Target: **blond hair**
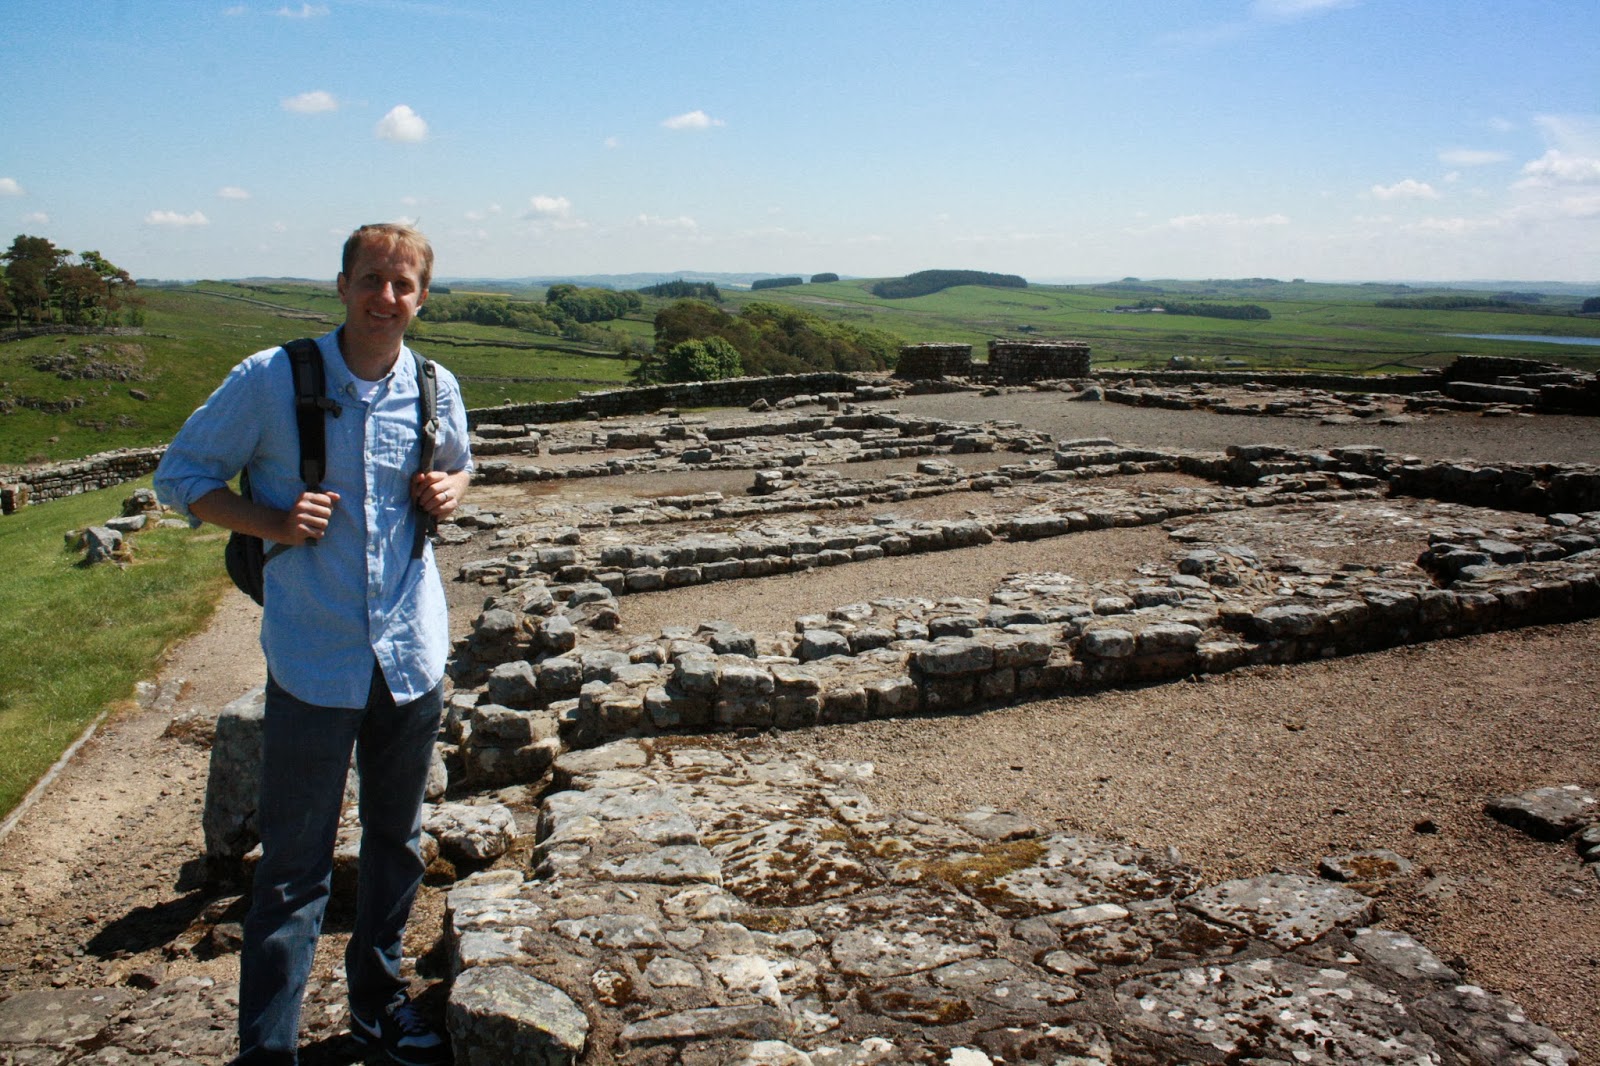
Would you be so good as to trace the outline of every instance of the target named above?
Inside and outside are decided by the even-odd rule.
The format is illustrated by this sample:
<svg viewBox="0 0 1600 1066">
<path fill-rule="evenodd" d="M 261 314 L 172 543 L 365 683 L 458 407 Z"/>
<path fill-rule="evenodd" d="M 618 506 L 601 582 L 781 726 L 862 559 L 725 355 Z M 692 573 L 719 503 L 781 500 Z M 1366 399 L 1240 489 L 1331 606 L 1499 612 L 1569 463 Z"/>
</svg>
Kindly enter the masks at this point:
<svg viewBox="0 0 1600 1066">
<path fill-rule="evenodd" d="M 343 247 L 341 272 L 348 280 L 361 247 L 369 243 L 402 250 L 416 257 L 420 263 L 419 280 L 422 291 L 429 288 L 433 266 L 433 250 L 427 238 L 413 227 L 399 223 L 365 224 L 352 232 Z"/>
</svg>

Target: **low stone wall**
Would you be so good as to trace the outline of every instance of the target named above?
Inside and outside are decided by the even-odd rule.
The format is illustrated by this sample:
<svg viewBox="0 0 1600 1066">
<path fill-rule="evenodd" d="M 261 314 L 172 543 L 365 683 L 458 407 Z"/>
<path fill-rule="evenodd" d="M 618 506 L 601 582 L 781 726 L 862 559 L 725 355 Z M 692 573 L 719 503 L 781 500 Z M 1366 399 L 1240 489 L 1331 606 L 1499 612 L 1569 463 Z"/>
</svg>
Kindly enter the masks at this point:
<svg viewBox="0 0 1600 1066">
<path fill-rule="evenodd" d="M 121 450 L 93 455 L 80 460 L 56 464 L 10 475 L 0 475 L 0 512 L 9 515 L 24 506 L 117 485 L 147 475 L 156 468 L 165 450 L 165 445 L 159 447 Z"/>
<path fill-rule="evenodd" d="M 1429 372 L 1406 375 L 1367 375 L 1299 372 L 1221 371 L 1139 371 L 1136 375 L 1124 371 L 1103 371 L 1094 375 L 1103 381 L 1126 380 L 1135 388 L 1143 388 L 1146 384 L 1173 387 L 1213 384 L 1221 386 L 1268 385 L 1280 388 L 1317 389 L 1340 393 L 1372 393 L 1407 394 L 1440 389 L 1441 379 L 1437 374 Z"/>
<path fill-rule="evenodd" d="M 827 372 L 806 374 L 739 378 L 708 382 L 686 382 L 585 393 L 573 400 L 511 405 L 473 410 L 468 413 L 469 425 L 547 423 L 647 413 L 673 408 L 747 407 L 761 400 L 771 403 L 796 395 L 838 393 L 854 396 L 862 389 L 881 390 L 884 383 L 874 377 Z"/>
</svg>

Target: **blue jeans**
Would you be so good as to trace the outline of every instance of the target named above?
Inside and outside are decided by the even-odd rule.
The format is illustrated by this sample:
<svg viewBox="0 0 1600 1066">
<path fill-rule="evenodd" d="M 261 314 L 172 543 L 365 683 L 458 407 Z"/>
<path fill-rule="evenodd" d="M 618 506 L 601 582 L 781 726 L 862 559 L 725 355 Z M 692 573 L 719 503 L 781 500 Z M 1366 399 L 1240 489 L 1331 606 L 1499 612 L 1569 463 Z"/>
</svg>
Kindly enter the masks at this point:
<svg viewBox="0 0 1600 1066">
<path fill-rule="evenodd" d="M 244 923 L 239 1010 L 240 1053 L 235 1066 L 296 1063 L 301 1003 L 330 893 L 334 845 L 352 747 L 360 774 L 359 810 L 362 830 L 355 923 L 345 957 L 351 1008 L 370 1019 L 403 995 L 407 984 L 401 977 L 402 935 L 425 868 L 420 854 L 421 807 L 442 711 L 442 684 L 414 702 L 397 706 L 376 664 L 366 707 L 358 709 L 320 707 L 302 702 L 268 679 L 264 715 L 262 771 L 257 821 L 264 854 L 255 871 L 251 909 Z"/>
</svg>

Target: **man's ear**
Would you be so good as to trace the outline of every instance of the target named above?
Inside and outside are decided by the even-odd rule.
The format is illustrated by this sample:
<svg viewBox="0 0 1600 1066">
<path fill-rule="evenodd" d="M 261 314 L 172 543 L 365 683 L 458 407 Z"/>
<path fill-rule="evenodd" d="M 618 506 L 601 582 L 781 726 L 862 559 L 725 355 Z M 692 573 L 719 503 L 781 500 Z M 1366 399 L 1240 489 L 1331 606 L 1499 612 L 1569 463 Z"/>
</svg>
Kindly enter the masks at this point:
<svg viewBox="0 0 1600 1066">
<path fill-rule="evenodd" d="M 346 276 L 342 271 L 337 275 L 336 284 L 337 293 L 342 302 L 346 298 L 347 288 L 347 281 Z"/>
</svg>

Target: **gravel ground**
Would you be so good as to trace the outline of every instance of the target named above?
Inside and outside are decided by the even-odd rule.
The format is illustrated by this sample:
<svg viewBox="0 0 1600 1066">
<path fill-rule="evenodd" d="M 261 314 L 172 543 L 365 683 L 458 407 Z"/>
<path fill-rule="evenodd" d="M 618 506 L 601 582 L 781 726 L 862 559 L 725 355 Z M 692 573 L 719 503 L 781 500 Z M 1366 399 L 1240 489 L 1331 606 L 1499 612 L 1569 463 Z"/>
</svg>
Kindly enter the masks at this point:
<svg viewBox="0 0 1600 1066">
<path fill-rule="evenodd" d="M 1508 995 L 1600 1062 L 1600 883 L 1567 846 L 1537 843 L 1486 818 L 1481 804 L 1494 795 L 1569 781 L 1600 788 L 1600 621 L 1466 638 L 1317 663 L 1247 670 L 1193 682 L 1034 702 L 979 714 L 834 726 L 736 741 L 873 762 L 872 796 L 882 807 L 948 814 L 985 804 L 1022 813 L 1041 826 L 1176 848 L 1212 881 L 1275 869 L 1310 871 L 1325 854 L 1387 846 L 1415 862 L 1416 872 L 1389 885 L 1380 900 L 1384 924 L 1413 932 L 1472 981 Z M 24 988 L 107 984 L 154 973 L 236 976 L 236 958 L 174 951 L 173 942 L 212 899 L 197 875 L 206 753 L 168 728 L 175 711 L 129 705 L 110 718 L 0 842 L 0 996 Z M 1318 446 L 1373 442 L 1398 453 L 1511 461 L 1594 461 L 1600 454 L 1600 419 L 1433 416 L 1411 425 L 1322 427 L 1310 422 L 1069 403 L 1052 394 L 1018 393 L 988 400 L 967 394 L 909 398 L 893 407 L 962 420 L 1009 418 L 1065 438 L 1102 437 L 1141 445 L 1214 449 L 1234 442 Z M 936 566 L 885 560 L 730 587 L 692 589 L 622 601 L 625 628 L 641 632 L 718 617 L 754 627 L 786 628 L 797 615 L 880 595 L 986 595 L 1001 575 L 1018 570 L 1059 569 L 1089 580 L 1126 576 L 1171 548 L 1158 530 L 1135 529 L 949 554 Z M 171 651 L 157 679 L 181 689 L 175 707 L 212 713 L 262 679 L 254 605 L 230 595 L 205 633 Z M 749 474 L 659 475 L 561 484 L 562 497 L 743 490 Z M 409 947 L 424 955 L 437 933 L 439 889 L 425 889 Z M 486 590 L 451 585 L 457 630 L 469 625 Z M 322 945 L 320 972 L 331 977 L 343 939 L 335 924 Z M 941 498 L 929 508 L 992 506 L 970 496 Z M 500 489 L 478 491 L 478 503 L 510 499 Z"/>
</svg>

